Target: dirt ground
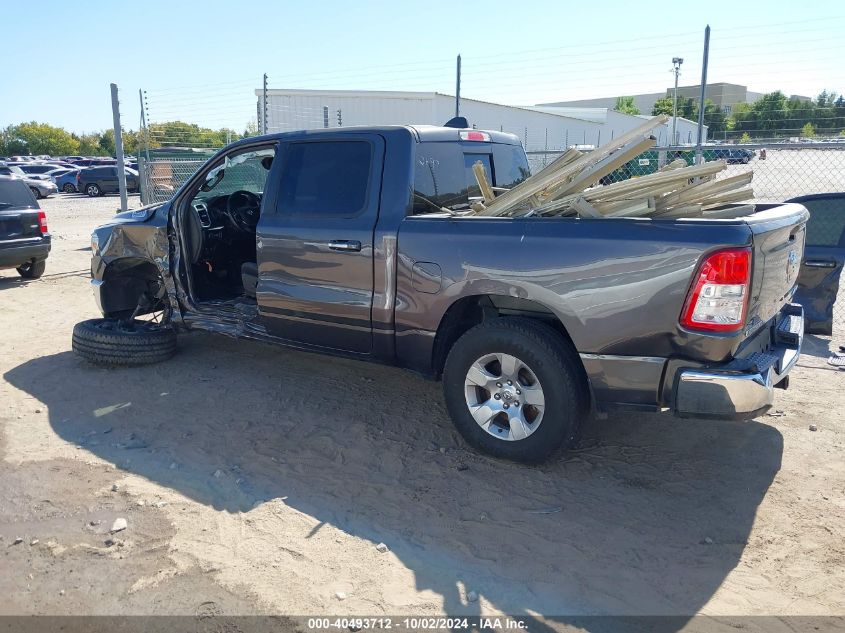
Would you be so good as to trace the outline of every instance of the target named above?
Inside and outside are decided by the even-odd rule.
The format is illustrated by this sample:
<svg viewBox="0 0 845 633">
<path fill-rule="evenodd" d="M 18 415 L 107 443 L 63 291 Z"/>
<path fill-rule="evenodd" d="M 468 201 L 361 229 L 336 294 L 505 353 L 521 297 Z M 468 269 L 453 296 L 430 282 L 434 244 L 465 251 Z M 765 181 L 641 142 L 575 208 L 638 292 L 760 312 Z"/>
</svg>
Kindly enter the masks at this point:
<svg viewBox="0 0 845 633">
<path fill-rule="evenodd" d="M 579 614 L 844 615 L 845 603 L 845 373 L 824 364 L 831 341 L 810 336 L 788 391 L 779 392 L 775 411 L 748 424 L 680 419 L 656 415 L 618 415 L 590 424 L 579 449 L 538 468 L 492 460 L 467 449 L 447 419 L 439 385 L 393 368 L 316 356 L 203 333 L 182 334 L 178 356 L 162 365 L 111 371 L 88 366 L 70 352 L 71 330 L 75 322 L 98 315 L 89 286 L 89 230 L 115 212 L 119 199 L 62 195 L 43 201 L 54 242 L 45 277 L 25 283 L 12 271 L 0 271 L 0 590 L 0 614 L 475 614 L 574 615 Z M 126 530 L 108 533 L 117 518 L 126 519 Z"/>
</svg>

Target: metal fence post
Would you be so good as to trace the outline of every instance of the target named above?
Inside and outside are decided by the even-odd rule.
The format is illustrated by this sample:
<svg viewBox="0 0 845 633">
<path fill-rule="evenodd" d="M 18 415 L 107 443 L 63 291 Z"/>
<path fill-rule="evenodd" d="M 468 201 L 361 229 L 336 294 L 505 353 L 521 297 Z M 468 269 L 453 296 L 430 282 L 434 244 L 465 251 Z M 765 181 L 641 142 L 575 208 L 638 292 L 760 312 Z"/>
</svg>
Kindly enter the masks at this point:
<svg viewBox="0 0 845 633">
<path fill-rule="evenodd" d="M 323 106 L 323 127 L 328 129 L 329 125 L 329 110 L 328 106 Z"/>
<path fill-rule="evenodd" d="M 699 164 L 703 162 L 702 148 L 703 124 L 704 120 L 705 98 L 709 52 L 710 26 L 706 25 L 705 32 L 702 73 L 699 112 L 697 134 L 696 163 Z"/>
<path fill-rule="evenodd" d="M 268 117 L 268 110 L 267 91 L 268 77 L 266 73 L 264 73 L 263 78 L 263 90 L 262 94 L 263 108 L 263 123 L 262 132 L 266 135 L 268 132 L 268 125 L 267 121 Z"/>
<path fill-rule="evenodd" d="M 118 177 L 118 181 L 121 203 L 121 211 L 128 211 L 128 203 L 126 185 L 126 179 L 121 127 L 118 94 L 118 86 L 114 83 L 110 83 L 113 120 Z"/>
</svg>

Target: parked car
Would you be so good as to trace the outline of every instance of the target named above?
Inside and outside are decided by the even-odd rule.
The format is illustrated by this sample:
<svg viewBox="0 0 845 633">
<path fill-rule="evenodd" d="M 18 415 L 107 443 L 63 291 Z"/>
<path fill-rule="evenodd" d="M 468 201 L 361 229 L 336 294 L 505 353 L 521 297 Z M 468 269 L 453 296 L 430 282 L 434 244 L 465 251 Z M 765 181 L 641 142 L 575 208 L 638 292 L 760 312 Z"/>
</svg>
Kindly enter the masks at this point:
<svg viewBox="0 0 845 633">
<path fill-rule="evenodd" d="M 103 195 L 107 193 L 115 193 L 119 191 L 117 166 L 97 166 L 82 169 L 77 176 L 76 188 L 78 192 L 83 192 L 92 197 Z M 125 168 L 127 190 L 136 193 L 139 189 L 138 173 Z"/>
<path fill-rule="evenodd" d="M 44 272 L 51 244 L 45 213 L 41 210 L 32 193 L 21 178 L 0 175 L 0 269 L 15 268 L 21 277 L 29 279 L 39 278 Z"/>
<path fill-rule="evenodd" d="M 78 192 L 76 185 L 77 185 L 77 177 L 79 173 L 80 169 L 72 169 L 74 170 L 69 170 L 65 173 L 60 175 L 54 180 L 58 190 L 67 193 L 74 193 Z"/>
<path fill-rule="evenodd" d="M 752 150 L 741 148 L 730 148 L 726 147 L 709 150 L 710 160 L 724 160 L 729 164 L 748 164 L 753 158 L 757 154 Z"/>
<path fill-rule="evenodd" d="M 44 178 L 50 178 L 50 173 L 55 171 L 60 168 L 56 165 L 39 163 L 33 163 L 29 164 L 25 164 L 19 165 L 21 170 L 31 177 Z"/>
<path fill-rule="evenodd" d="M 25 173 L 22 168 L 17 165 L 7 163 L 0 165 L 0 175 L 10 176 L 18 178 L 24 181 L 36 198 L 43 198 L 57 192 L 57 186 L 50 180 L 49 176 L 43 175 L 36 177 L 31 176 Z"/>
<path fill-rule="evenodd" d="M 113 365 L 161 361 L 175 352 L 177 329 L 201 329 L 298 348 L 401 366 L 441 380 L 450 417 L 469 444 L 500 457 L 531 462 L 541 460 L 569 443 L 591 410 L 671 411 L 683 417 L 751 419 L 772 407 L 775 387 L 787 388 L 789 373 L 799 355 L 803 331 L 802 307 L 789 302 L 798 277 L 808 212 L 801 204 L 759 205 L 753 214 L 732 219 L 601 219 L 468 216 L 466 212 L 478 189 L 471 166 L 481 160 L 495 187 L 513 188 L 529 174 L 528 160 L 516 135 L 467 129 L 397 126 L 293 132 L 242 140 L 221 150 L 179 189 L 170 202 L 120 214 L 92 234 L 92 286 L 104 318 L 81 322 L 73 330 L 73 349 L 91 362 Z M 160 323 L 132 319 L 160 310 Z"/>
</svg>

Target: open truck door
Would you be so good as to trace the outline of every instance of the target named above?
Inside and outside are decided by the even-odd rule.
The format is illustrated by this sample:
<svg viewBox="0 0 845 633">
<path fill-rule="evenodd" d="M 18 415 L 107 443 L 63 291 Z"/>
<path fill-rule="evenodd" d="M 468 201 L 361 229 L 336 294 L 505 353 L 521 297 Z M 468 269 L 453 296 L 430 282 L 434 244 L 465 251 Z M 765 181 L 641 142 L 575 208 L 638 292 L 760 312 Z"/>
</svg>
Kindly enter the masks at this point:
<svg viewBox="0 0 845 633">
<path fill-rule="evenodd" d="M 845 192 L 808 195 L 795 198 L 787 201 L 802 204 L 810 213 L 806 238 L 804 259 L 801 265 L 794 301 L 803 305 L 805 318 L 805 331 L 809 333 L 831 335 L 833 329 L 834 311 L 841 275 L 845 261 Z"/>
</svg>

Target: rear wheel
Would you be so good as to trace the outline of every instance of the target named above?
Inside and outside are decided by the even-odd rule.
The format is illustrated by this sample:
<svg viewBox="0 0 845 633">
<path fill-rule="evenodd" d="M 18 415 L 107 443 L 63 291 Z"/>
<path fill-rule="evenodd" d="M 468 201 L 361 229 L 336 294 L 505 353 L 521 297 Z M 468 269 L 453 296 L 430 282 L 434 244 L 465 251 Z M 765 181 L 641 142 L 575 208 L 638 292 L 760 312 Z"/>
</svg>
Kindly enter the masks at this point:
<svg viewBox="0 0 845 633">
<path fill-rule="evenodd" d="M 41 277 L 45 271 L 46 267 L 46 260 L 35 262 L 28 262 L 24 264 L 16 269 L 21 277 L 27 279 L 36 279 Z"/>
<path fill-rule="evenodd" d="M 137 320 L 127 321 L 115 319 L 92 319 L 75 324 L 73 332 L 72 345 L 74 351 L 84 359 L 94 364 L 111 366 L 151 364 L 169 359 L 176 351 L 176 333 L 172 328 L 152 322 Z"/>
<path fill-rule="evenodd" d="M 89 197 L 96 197 L 101 195 L 101 191 L 98 185 L 91 183 L 86 186 L 85 191 Z"/>
<path fill-rule="evenodd" d="M 587 412 L 588 404 L 587 390 L 576 353 L 557 331 L 542 322 L 517 318 L 500 318 L 477 325 L 461 337 L 450 351 L 444 371 L 443 385 L 447 408 L 457 429 L 471 445 L 495 456 L 530 463 L 545 460 L 561 448 L 569 445 Z"/>
<path fill-rule="evenodd" d="M 66 183 L 63 187 L 63 191 L 66 193 L 76 193 L 76 189 L 74 185 L 70 183 Z"/>
<path fill-rule="evenodd" d="M 37 198 L 35 199 L 40 199 L 43 197 L 42 196 L 39 189 L 35 187 L 30 187 L 30 189 L 35 197 Z"/>
</svg>

